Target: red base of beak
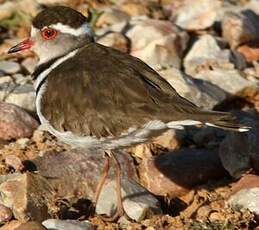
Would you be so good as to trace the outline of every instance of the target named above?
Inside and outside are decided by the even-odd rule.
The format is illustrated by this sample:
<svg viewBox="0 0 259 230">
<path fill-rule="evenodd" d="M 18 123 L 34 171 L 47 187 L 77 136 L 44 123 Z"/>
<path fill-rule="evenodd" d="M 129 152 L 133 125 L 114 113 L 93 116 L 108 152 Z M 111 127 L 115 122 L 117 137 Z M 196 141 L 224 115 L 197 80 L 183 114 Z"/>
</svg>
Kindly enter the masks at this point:
<svg viewBox="0 0 259 230">
<path fill-rule="evenodd" d="M 8 53 L 13 53 L 28 49 L 30 49 L 32 47 L 33 43 L 33 41 L 29 38 L 16 45 L 8 50 Z"/>
</svg>

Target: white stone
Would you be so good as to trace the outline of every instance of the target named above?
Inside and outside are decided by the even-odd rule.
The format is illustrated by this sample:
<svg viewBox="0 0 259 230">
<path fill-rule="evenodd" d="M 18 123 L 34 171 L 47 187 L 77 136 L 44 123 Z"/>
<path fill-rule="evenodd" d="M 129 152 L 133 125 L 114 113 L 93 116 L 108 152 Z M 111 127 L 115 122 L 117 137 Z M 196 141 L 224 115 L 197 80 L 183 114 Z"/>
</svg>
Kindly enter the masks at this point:
<svg viewBox="0 0 259 230">
<path fill-rule="evenodd" d="M 69 220 L 68 220 L 50 219 L 43 221 L 42 224 L 44 226 L 48 229 L 51 230 L 93 230 L 95 229 L 93 225 L 88 221 Z"/>
<path fill-rule="evenodd" d="M 236 209 L 242 210 L 247 209 L 253 212 L 257 215 L 259 215 L 259 189 L 258 187 L 254 187 L 256 188 L 243 189 L 236 193 L 237 194 L 232 195 L 228 201 L 228 204 Z"/>
<path fill-rule="evenodd" d="M 190 0 L 185 0 L 180 7 L 176 10 L 174 23 L 175 22 L 179 27 L 189 30 L 198 30 L 205 29 L 211 26 L 212 26 L 216 19 L 221 3 L 219 0 L 194 0 L 196 1 Z"/>
<path fill-rule="evenodd" d="M 216 39 L 213 36 L 209 35 L 203 35 L 196 41 L 184 59 L 184 62 L 185 72 L 192 75 L 200 71 L 201 70 L 214 68 L 218 68 L 233 69 L 234 65 L 230 62 L 231 54 L 229 50 L 221 50 L 221 49 L 217 43 Z"/>
</svg>

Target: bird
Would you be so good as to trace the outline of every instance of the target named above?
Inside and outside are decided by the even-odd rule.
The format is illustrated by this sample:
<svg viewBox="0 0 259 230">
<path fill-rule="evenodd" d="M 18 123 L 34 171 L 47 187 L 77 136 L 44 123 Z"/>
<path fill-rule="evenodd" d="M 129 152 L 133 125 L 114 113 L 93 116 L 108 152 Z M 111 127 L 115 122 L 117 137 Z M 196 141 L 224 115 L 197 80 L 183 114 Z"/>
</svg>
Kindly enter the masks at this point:
<svg viewBox="0 0 259 230">
<path fill-rule="evenodd" d="M 185 126 L 202 124 L 239 132 L 248 131 L 249 127 L 238 123 L 236 119 L 231 113 L 205 110 L 179 95 L 173 87 L 151 67 L 137 58 L 110 47 L 104 46 L 95 42 L 95 36 L 92 28 L 83 14 L 69 7 L 60 5 L 49 7 L 41 11 L 33 18 L 32 23 L 30 37 L 9 49 L 8 54 L 30 49 L 39 57 L 39 62 L 32 76 L 36 93 L 36 111 L 42 126 L 61 141 L 77 148 L 82 148 L 92 151 L 102 150 L 105 154 L 105 161 L 104 166 L 95 196 L 94 202 L 96 204 L 110 167 L 110 160 L 115 161 L 116 178 L 117 208 L 115 214 L 105 219 L 113 221 L 125 213 L 122 202 L 121 193 L 121 169 L 115 153 L 117 150 L 148 142 L 170 129 L 181 129 Z"/>
</svg>

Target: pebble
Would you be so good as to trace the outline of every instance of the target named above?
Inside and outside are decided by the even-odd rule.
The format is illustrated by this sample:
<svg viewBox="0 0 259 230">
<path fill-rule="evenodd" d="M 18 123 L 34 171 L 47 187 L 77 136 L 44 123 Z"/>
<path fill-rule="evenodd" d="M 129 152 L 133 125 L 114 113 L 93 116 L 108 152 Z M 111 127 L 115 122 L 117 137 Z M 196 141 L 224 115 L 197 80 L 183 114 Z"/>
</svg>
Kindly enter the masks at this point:
<svg viewBox="0 0 259 230">
<path fill-rule="evenodd" d="M 6 165 L 10 166 L 16 170 L 16 171 L 20 171 L 24 168 L 23 164 L 21 160 L 18 156 L 14 155 L 7 155 L 7 157 L 6 155 L 4 159 L 6 164 Z"/>
<path fill-rule="evenodd" d="M 10 61 L 0 61 L 0 71 L 4 72 L 6 74 L 14 74 L 20 71 L 21 69 L 20 65 L 16 62 Z"/>
<path fill-rule="evenodd" d="M 94 230 L 95 228 L 90 222 L 86 221 L 68 220 L 50 219 L 48 219 L 42 222 L 42 223 L 47 229 L 52 230 Z"/>
</svg>

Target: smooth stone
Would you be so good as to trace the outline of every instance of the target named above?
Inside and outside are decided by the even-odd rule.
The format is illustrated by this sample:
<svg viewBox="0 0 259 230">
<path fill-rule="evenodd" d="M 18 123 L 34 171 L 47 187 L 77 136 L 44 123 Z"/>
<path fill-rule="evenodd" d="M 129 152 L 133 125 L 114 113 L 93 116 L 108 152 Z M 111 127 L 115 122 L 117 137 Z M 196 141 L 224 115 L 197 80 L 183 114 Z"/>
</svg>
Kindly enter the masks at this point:
<svg viewBox="0 0 259 230">
<path fill-rule="evenodd" d="M 0 102 L 0 138 L 6 140 L 23 138 L 24 137 L 31 137 L 33 133 L 33 132 L 38 126 L 38 122 L 27 113 L 27 112 L 15 105 L 3 102 Z"/>
<path fill-rule="evenodd" d="M 0 71 L 2 71 L 7 74 L 14 74 L 20 71 L 21 69 L 20 65 L 16 62 L 10 61 L 0 61 Z"/>
<path fill-rule="evenodd" d="M 122 185 L 122 190 L 121 188 L 124 209 L 127 215 L 132 219 L 136 221 L 140 221 L 148 217 L 152 214 L 158 214 L 162 213 L 159 204 L 158 200 L 152 195 L 143 187 L 134 181 L 124 177 L 121 181 Z M 108 181 L 104 186 L 102 190 L 96 206 L 96 214 L 105 214 L 111 216 L 115 211 L 117 203 L 116 190 L 116 185 L 115 181 Z M 109 194 L 109 199 L 107 195 L 107 194 Z"/>
<path fill-rule="evenodd" d="M 90 222 L 86 221 L 68 220 L 50 219 L 48 219 L 42 222 L 42 223 L 47 229 L 52 230 L 94 230 L 95 228 Z"/>
<path fill-rule="evenodd" d="M 4 101 L 5 102 L 14 104 L 24 109 L 29 111 L 34 112 L 36 111 L 35 104 L 35 92 L 34 87 L 30 84 L 26 84 L 22 85 L 5 83 L 0 85 L 0 100 Z"/>
</svg>

